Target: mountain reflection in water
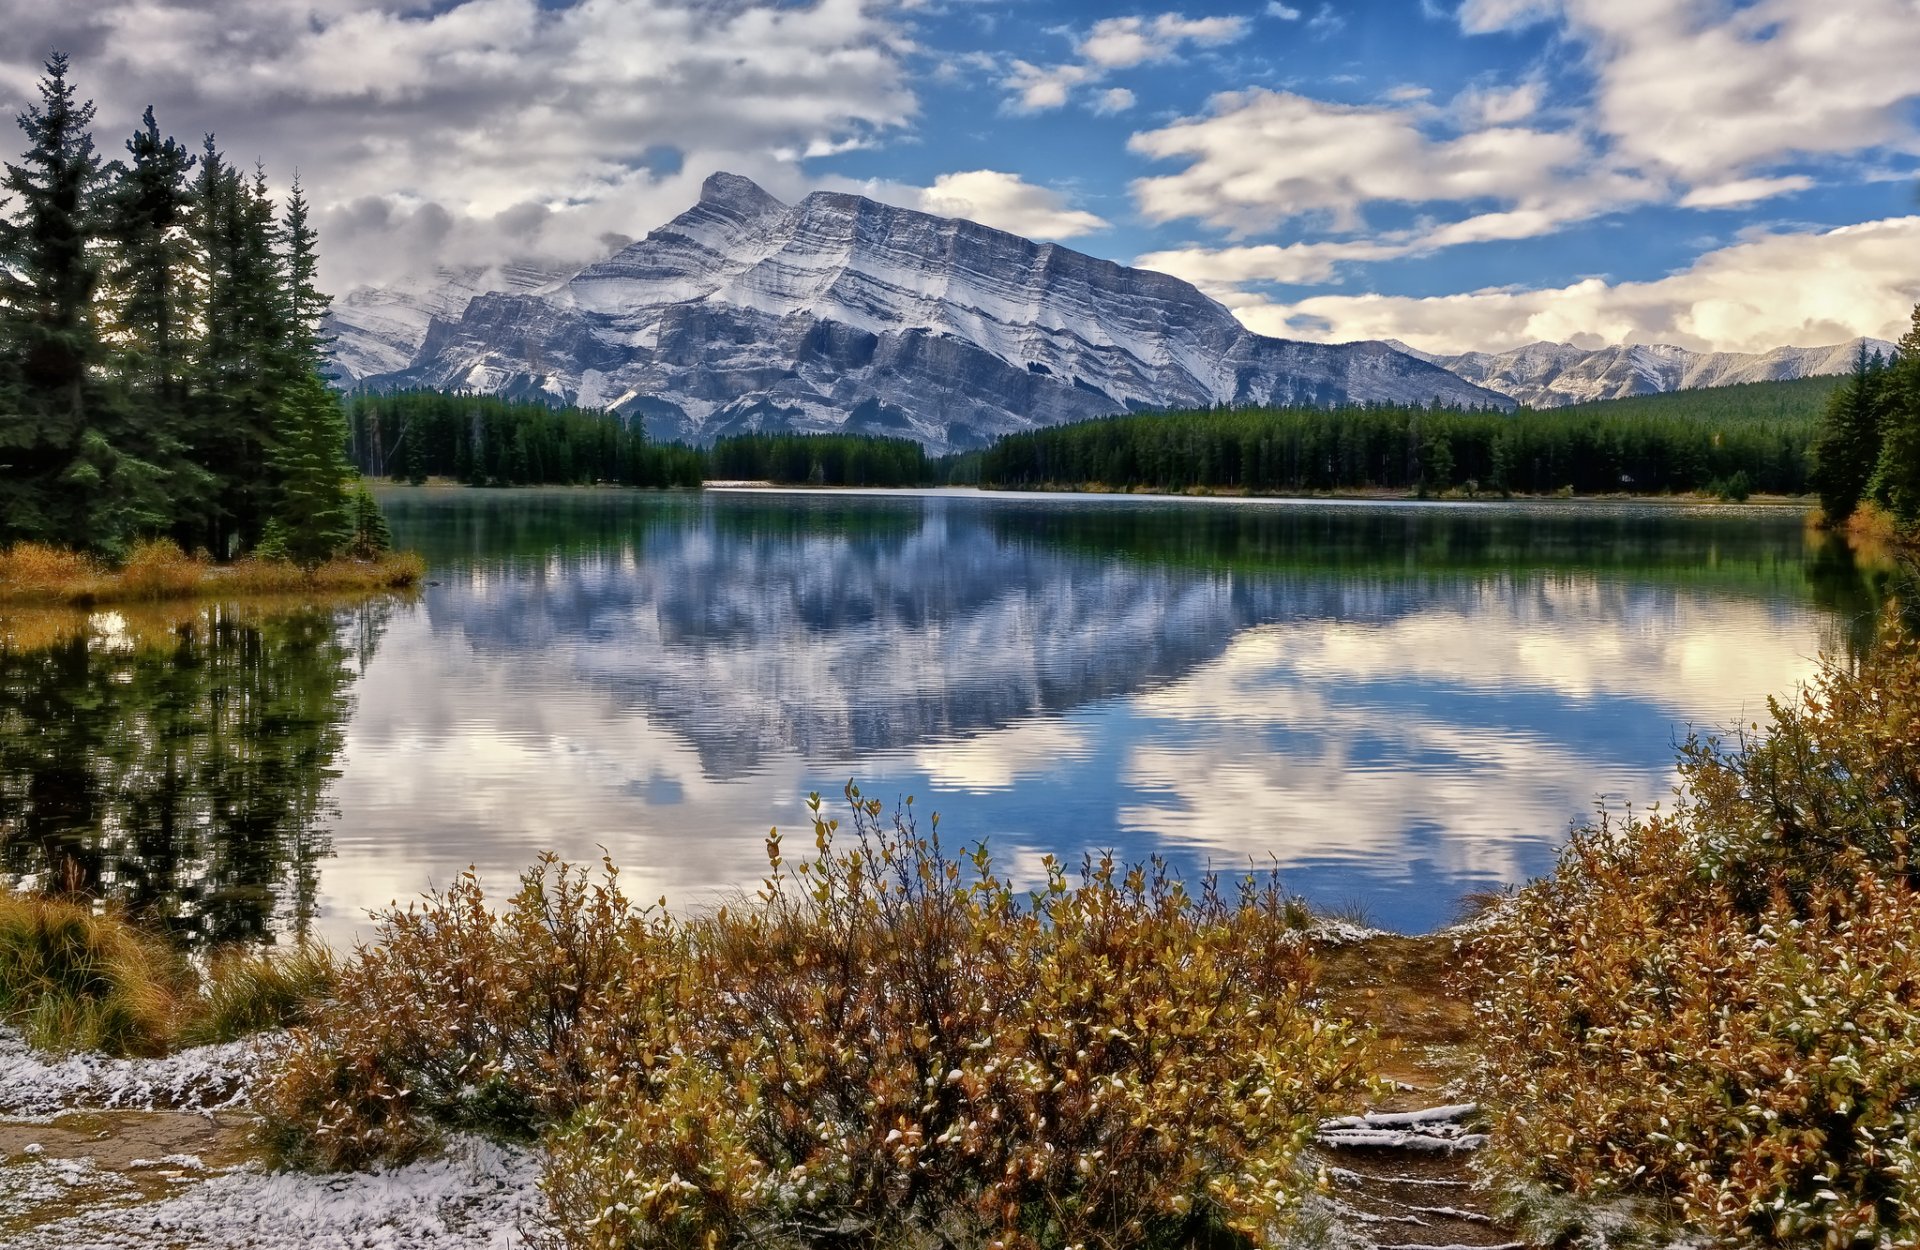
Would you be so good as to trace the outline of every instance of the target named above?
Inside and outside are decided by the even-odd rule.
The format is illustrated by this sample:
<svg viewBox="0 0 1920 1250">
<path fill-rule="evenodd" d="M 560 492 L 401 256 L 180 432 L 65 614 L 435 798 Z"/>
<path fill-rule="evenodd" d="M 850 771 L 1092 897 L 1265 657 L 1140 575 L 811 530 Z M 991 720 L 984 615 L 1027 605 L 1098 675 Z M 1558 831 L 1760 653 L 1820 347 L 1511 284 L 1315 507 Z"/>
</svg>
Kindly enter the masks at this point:
<svg viewBox="0 0 1920 1250">
<path fill-rule="evenodd" d="M 914 794 L 952 839 L 987 838 L 1018 876 L 1046 853 L 1167 854 L 1183 870 L 1278 861 L 1290 884 L 1321 903 L 1362 902 L 1379 922 L 1410 929 L 1444 922 L 1460 894 L 1544 870 L 1568 824 L 1603 794 L 1643 803 L 1667 796 L 1675 736 L 1751 717 L 1823 650 L 1858 647 L 1878 588 L 1841 553 L 1809 547 L 1795 515 L 1647 508 L 1369 507 L 907 495 L 427 491 L 384 495 L 398 538 L 428 555 L 434 580 L 419 604 L 252 619 L 205 615 L 135 645 L 97 622 L 84 639 L 0 651 L 0 831 L 8 871 L 116 892 L 206 939 L 312 927 L 336 939 L 363 930 L 365 909 L 408 896 L 472 863 L 501 883 L 545 848 L 581 859 L 611 853 L 637 894 L 694 905 L 758 881 L 765 828 L 797 823 L 805 793 L 857 778 L 876 795 Z"/>
</svg>

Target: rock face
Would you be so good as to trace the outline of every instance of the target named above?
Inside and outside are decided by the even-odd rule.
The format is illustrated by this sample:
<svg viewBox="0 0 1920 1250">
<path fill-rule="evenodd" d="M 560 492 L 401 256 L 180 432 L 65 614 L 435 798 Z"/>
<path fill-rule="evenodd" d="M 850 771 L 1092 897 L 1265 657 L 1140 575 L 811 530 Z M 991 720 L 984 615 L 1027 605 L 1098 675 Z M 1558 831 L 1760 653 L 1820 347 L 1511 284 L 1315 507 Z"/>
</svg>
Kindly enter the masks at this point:
<svg viewBox="0 0 1920 1250">
<path fill-rule="evenodd" d="M 1700 353 L 1669 345 L 1627 345 L 1591 350 L 1540 341 L 1505 353 L 1472 352 L 1451 356 L 1430 355 L 1396 342 L 1394 347 L 1440 366 L 1468 381 L 1537 408 L 1692 389 L 1835 374 L 1852 369 L 1859 346 L 1891 356 L 1895 345 L 1883 340 L 1863 338 L 1832 346 L 1809 348 L 1784 347 L 1765 353 Z"/>
<path fill-rule="evenodd" d="M 533 262 L 517 262 L 496 267 L 474 266 L 439 269 L 385 286 L 359 288 L 335 301 L 325 329 L 333 340 L 332 357 L 337 378 L 349 383 L 407 368 L 424 339 L 433 317 L 458 318 L 474 296 L 493 291 L 523 292 L 542 288 L 569 277 L 574 269 Z"/>
<path fill-rule="evenodd" d="M 907 435 L 937 450 L 977 446 L 1002 433 L 1131 410 L 1223 404 L 1331 404 L 1353 401 L 1408 402 L 1511 408 L 1513 401 L 1382 343 L 1312 344 L 1267 338 L 1248 331 L 1224 307 L 1172 276 L 1126 267 L 968 222 L 931 216 L 847 194 L 817 193 L 789 206 L 741 176 L 715 174 L 692 209 L 620 252 L 563 280 L 476 293 L 455 283 L 430 296 L 348 298 L 338 321 L 360 327 L 359 337 L 335 353 L 345 375 L 362 386 L 463 389 L 609 408 L 643 421 L 654 438 L 696 441 L 752 430 L 851 431 Z M 404 363 L 408 327 L 425 324 Z"/>
</svg>

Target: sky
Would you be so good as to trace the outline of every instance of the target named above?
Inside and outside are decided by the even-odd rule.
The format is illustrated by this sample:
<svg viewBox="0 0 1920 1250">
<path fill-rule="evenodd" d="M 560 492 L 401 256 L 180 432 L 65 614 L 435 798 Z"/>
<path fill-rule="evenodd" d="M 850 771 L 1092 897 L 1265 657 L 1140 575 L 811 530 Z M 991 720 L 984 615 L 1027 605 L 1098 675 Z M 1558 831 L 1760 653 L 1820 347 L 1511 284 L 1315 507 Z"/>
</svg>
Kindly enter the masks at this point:
<svg viewBox="0 0 1920 1250">
<path fill-rule="evenodd" d="M 231 160 L 263 162 L 277 187 L 297 172 L 318 210 L 325 279 L 336 293 L 453 264 L 492 264 L 518 256 L 586 262 L 691 206 L 706 175 L 724 169 L 754 178 L 783 199 L 832 188 L 964 218 L 1188 278 L 1265 334 L 1319 340 L 1397 338 L 1429 351 L 1505 350 L 1531 342 L 1665 342 L 1696 349 L 1753 351 L 1902 333 L 1920 290 L 1920 0 L 1194 0 L 1182 7 L 1034 0 L 0 0 L 0 107 L 11 117 L 29 102 L 46 52 L 66 50 L 80 91 L 98 101 L 98 145 L 113 156 L 149 103 L 163 128 L 193 140 L 212 130 Z"/>
</svg>

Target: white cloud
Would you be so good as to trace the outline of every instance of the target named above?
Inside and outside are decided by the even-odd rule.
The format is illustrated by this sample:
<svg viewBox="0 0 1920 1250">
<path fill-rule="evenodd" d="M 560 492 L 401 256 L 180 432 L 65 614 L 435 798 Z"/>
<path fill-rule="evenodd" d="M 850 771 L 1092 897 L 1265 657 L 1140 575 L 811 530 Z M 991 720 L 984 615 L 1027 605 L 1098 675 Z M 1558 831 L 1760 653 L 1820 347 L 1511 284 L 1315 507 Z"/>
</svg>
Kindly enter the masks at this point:
<svg viewBox="0 0 1920 1250">
<path fill-rule="evenodd" d="M 1849 0 L 1843 4 L 1810 3 L 1805 0 L 1760 0 L 1738 5 L 1705 0 L 1467 0 L 1458 17 L 1467 32 L 1493 32 L 1559 15 L 1573 38 L 1585 44 L 1595 80 L 1594 123 L 1627 159 L 1691 182 L 1717 183 L 1791 156 L 1851 152 L 1882 144 L 1913 148 L 1917 138 L 1912 102 L 1920 97 L 1920 7 L 1911 0 Z"/>
<path fill-rule="evenodd" d="M 210 129 L 241 164 L 260 156 L 283 182 L 297 166 L 326 223 L 357 220 L 370 231 L 369 197 L 384 200 L 390 219 L 436 226 L 410 236 L 469 241 L 502 236 L 501 215 L 552 211 L 535 244 L 589 244 L 603 231 L 637 234 L 690 202 L 701 178 L 715 168 L 737 169 L 782 190 L 800 189 L 804 156 L 864 142 L 911 121 L 917 105 L 902 65 L 912 46 L 883 9 L 864 0 L 819 0 L 802 8 L 769 0 L 592 0 L 556 10 L 530 0 L 459 0 L 430 7 L 385 0 L 304 0 L 297 18 L 283 5 L 230 0 L 91 0 L 83 6 L 0 0 L 8 48 L 70 50 L 77 85 L 100 102 L 99 143 L 111 153 L 150 101 L 162 126 L 189 137 Z M 363 232 L 346 247 L 338 236 L 323 235 L 324 278 L 338 289 L 382 272 L 398 242 Z M 11 59 L 0 71 L 0 110 L 19 107 L 38 67 Z M 499 256 L 460 256 L 481 264 Z M 437 258 L 413 254 L 415 267 Z"/>
<path fill-rule="evenodd" d="M 1188 161 L 1181 172 L 1137 180 L 1132 186 L 1141 211 L 1155 222 L 1192 217 L 1237 233 L 1261 232 L 1305 216 L 1346 232 L 1362 228 L 1361 208 L 1370 203 L 1503 202 L 1549 228 L 1654 194 L 1653 187 L 1600 161 L 1580 134 L 1515 126 L 1488 126 L 1443 138 L 1428 133 L 1435 113 L 1422 104 L 1342 105 L 1284 92 L 1255 90 L 1215 96 L 1210 114 L 1132 136 L 1132 149 L 1153 159 Z M 1508 229 L 1499 237 L 1520 237 Z"/>
<path fill-rule="evenodd" d="M 1809 346 L 1841 342 L 1858 335 L 1898 338 L 1920 293 L 1920 277 L 1911 260 L 1920 250 L 1920 215 L 1867 222 L 1828 231 L 1766 233 L 1706 254 L 1686 269 L 1653 281 L 1614 283 L 1594 276 L 1557 289 L 1498 288 L 1444 296 L 1324 295 L 1289 303 L 1242 303 L 1235 312 L 1259 333 L 1327 341 L 1394 337 L 1430 352 L 1499 351 L 1542 340 L 1582 345 L 1659 342 L 1704 350 L 1765 351 L 1786 344 Z"/>
<path fill-rule="evenodd" d="M 940 174 L 928 188 L 881 181 L 846 184 L 848 188 L 877 199 L 937 215 L 967 219 L 1033 239 L 1069 239 L 1109 228 L 1109 223 L 1095 214 L 1072 207 L 1067 197 L 1057 190 L 1026 182 L 1016 174 L 990 170 L 978 170 Z"/>
<path fill-rule="evenodd" d="M 1134 93 L 1128 89 L 1115 87 L 1102 92 L 1094 107 L 1094 111 L 1102 115 L 1111 115 L 1131 109 L 1137 103 Z"/>
<path fill-rule="evenodd" d="M 1276 0 L 1269 0 L 1265 10 L 1267 15 L 1285 21 L 1299 21 L 1303 15 L 1301 10 Z"/>
<path fill-rule="evenodd" d="M 1815 185 L 1813 178 L 1801 175 L 1773 178 L 1757 178 L 1739 179 L 1715 185 L 1695 187 L 1679 201 L 1681 207 L 1707 209 L 1742 206 L 1778 196 L 1808 189 Z"/>
<path fill-rule="evenodd" d="M 1270 282 L 1292 284 L 1319 284 L 1333 278 L 1340 264 L 1395 259 L 1409 254 L 1407 245 L 1363 240 L 1337 240 L 1279 245 L 1260 245 L 1217 249 L 1195 248 L 1173 249 L 1140 255 L 1133 263 L 1138 267 L 1168 273 L 1190 282 L 1231 306 L 1261 302 L 1239 291 L 1240 285 L 1251 282 Z"/>
<path fill-rule="evenodd" d="M 1009 106 L 1016 112 L 1042 112 L 1066 106 L 1077 87 L 1098 82 L 1111 72 L 1171 60 L 1187 46 L 1213 47 L 1233 42 L 1247 34 L 1248 21 L 1240 16 L 1191 18 L 1175 13 L 1165 13 L 1151 18 L 1131 16 L 1098 20 L 1076 44 L 1079 61 L 1047 66 L 1016 58 L 1002 84 L 1015 94 Z M 1112 112 L 1132 104 L 1132 93 L 1119 89 L 1104 92 L 1094 107 L 1096 112 Z M 1116 107 L 1115 100 L 1124 93 L 1128 104 Z"/>
<path fill-rule="evenodd" d="M 1189 19 L 1177 14 L 1163 14 L 1155 18 L 1127 17 L 1104 19 L 1095 23 L 1087 37 L 1079 43 L 1078 52 L 1088 63 L 1108 69 L 1126 68 L 1172 58 L 1186 42 L 1211 47 L 1241 39 L 1247 29 L 1244 17 L 1218 17 Z"/>
</svg>

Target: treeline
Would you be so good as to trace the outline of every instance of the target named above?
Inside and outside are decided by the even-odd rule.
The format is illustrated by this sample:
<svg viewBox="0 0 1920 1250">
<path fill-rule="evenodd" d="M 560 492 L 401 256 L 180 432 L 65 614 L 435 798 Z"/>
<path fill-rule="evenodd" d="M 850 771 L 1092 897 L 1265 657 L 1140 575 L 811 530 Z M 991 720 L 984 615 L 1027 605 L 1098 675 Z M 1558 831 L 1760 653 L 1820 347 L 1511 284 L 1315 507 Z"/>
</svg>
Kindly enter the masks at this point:
<svg viewBox="0 0 1920 1250">
<path fill-rule="evenodd" d="M 1832 523 L 1843 523 L 1864 504 L 1885 508 L 1908 531 L 1920 525 L 1920 305 L 1915 305 L 1910 328 L 1891 361 L 1861 349 L 1852 372 L 1830 398 L 1815 444 L 1815 481 L 1824 514 Z"/>
<path fill-rule="evenodd" d="M 913 440 L 866 435 L 774 433 L 742 435 L 719 439 L 706 454 L 707 477 L 712 480 L 761 480 L 784 484 L 867 487 L 901 487 L 929 485 L 937 481 L 935 466 L 922 446 Z"/>
<path fill-rule="evenodd" d="M 363 474 L 419 483 L 435 475 L 482 486 L 615 484 L 644 487 L 699 486 L 705 466 L 697 449 L 650 443 L 642 427 L 609 413 L 480 395 L 410 391 L 352 396 L 348 403 L 349 456 Z"/>
<path fill-rule="evenodd" d="M 710 449 L 650 442 L 642 426 L 613 413 L 482 395 L 421 390 L 356 394 L 347 400 L 349 457 L 364 475 L 419 483 L 436 476 L 484 486 L 612 484 L 647 487 L 697 487 L 705 480 L 745 480 L 828 486 L 916 487 L 946 480 L 921 445 L 906 439 L 850 434 L 751 434 L 722 438 Z"/>
<path fill-rule="evenodd" d="M 1779 380 L 1710 387 L 1595 401 L 1552 410 L 1566 416 L 1599 415 L 1611 418 L 1644 417 L 1684 418 L 1718 426 L 1760 422 L 1818 422 L 1835 390 L 1842 385 L 1845 375 L 1825 375 L 1789 380 Z"/>
<path fill-rule="evenodd" d="M 6 165 L 0 218 L 0 545 L 36 541 L 118 556 L 141 538 L 164 536 L 224 559 L 252 549 L 313 563 L 371 539 L 372 500 L 352 490 L 342 409 L 323 379 L 320 321 L 329 301 L 315 288 L 316 240 L 299 184 L 277 205 L 260 167 L 247 174 L 226 160 L 210 135 L 197 156 L 159 130 L 151 109 L 125 145 L 126 158 L 103 162 L 92 138 L 93 104 L 78 101 L 63 54 L 48 60 L 37 103 L 18 118 L 30 146 L 19 163 Z"/>
<path fill-rule="evenodd" d="M 1610 414 L 1598 405 L 1584 410 L 1496 412 L 1385 406 L 1303 409 L 1206 410 L 1103 418 L 1009 436 L 981 453 L 980 485 L 1014 489 L 1094 485 L 1120 490 L 1180 491 L 1195 488 L 1274 492 L 1376 489 L 1547 494 L 1568 489 L 1578 493 L 1659 493 L 1707 490 L 1742 498 L 1750 490 L 1798 495 L 1809 486 L 1808 452 L 1815 424 L 1807 419 L 1712 421 L 1686 415 Z"/>
</svg>

